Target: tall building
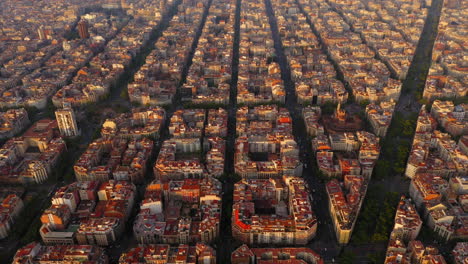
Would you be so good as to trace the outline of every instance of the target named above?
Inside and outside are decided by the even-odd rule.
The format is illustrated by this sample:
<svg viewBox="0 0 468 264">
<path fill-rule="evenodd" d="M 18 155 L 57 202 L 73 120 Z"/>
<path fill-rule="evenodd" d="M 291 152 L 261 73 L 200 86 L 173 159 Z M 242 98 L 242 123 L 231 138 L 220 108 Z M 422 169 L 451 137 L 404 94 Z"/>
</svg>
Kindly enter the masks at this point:
<svg viewBox="0 0 468 264">
<path fill-rule="evenodd" d="M 40 40 L 44 40 L 48 38 L 47 37 L 46 31 L 43 25 L 41 25 L 38 29 L 38 35 Z"/>
<path fill-rule="evenodd" d="M 80 132 L 77 125 L 75 115 L 72 108 L 68 105 L 64 105 L 64 109 L 60 109 L 55 112 L 56 118 L 59 128 L 61 134 L 68 137 L 77 136 L 81 133 Z"/>
<path fill-rule="evenodd" d="M 78 31 L 80 38 L 84 39 L 89 37 L 88 26 L 88 25 L 87 21 L 86 21 L 82 19 L 82 20 L 79 21 L 77 27 L 78 27 Z"/>
<path fill-rule="evenodd" d="M 51 26 L 47 26 L 41 25 L 38 29 L 38 36 L 40 40 L 48 40 L 52 39 L 53 30 Z"/>
</svg>

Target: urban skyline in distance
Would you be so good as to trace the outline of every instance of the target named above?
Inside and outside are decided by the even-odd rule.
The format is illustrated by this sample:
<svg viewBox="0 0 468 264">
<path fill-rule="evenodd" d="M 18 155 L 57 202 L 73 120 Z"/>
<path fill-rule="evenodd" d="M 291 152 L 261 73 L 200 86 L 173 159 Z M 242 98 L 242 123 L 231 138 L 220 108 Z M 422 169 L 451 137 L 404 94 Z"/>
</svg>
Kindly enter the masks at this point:
<svg viewBox="0 0 468 264">
<path fill-rule="evenodd" d="M 27 264 L 62 263 L 127 264 L 154 263 L 180 264 L 383 263 L 387 264 L 468 263 L 468 73 L 465 46 L 468 35 L 468 2 L 460 0 L 125 0 L 0 1 L 0 263 Z"/>
</svg>

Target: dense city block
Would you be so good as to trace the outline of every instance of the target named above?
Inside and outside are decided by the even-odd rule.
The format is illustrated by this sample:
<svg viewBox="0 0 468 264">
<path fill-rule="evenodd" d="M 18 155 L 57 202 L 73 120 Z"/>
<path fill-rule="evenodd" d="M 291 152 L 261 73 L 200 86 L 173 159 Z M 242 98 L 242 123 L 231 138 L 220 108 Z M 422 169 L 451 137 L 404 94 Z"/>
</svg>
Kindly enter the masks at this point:
<svg viewBox="0 0 468 264">
<path fill-rule="evenodd" d="M 288 264 L 356 263 L 423 264 L 468 263 L 468 69 L 466 61 L 468 2 L 461 0 L 71 0 L 0 1 L 0 263 L 28 264 L 75 263 L 104 264 Z"/>
</svg>

